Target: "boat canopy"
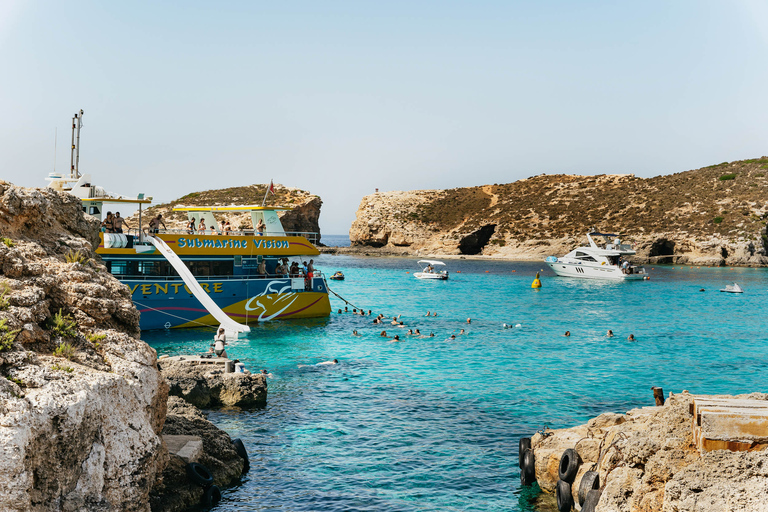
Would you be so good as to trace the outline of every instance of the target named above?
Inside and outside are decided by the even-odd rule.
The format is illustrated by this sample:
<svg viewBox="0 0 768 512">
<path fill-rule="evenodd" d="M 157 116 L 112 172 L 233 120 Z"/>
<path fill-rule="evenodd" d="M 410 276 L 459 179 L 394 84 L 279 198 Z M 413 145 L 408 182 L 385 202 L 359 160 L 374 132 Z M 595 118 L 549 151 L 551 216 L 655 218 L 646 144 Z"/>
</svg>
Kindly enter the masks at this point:
<svg viewBox="0 0 768 512">
<path fill-rule="evenodd" d="M 420 264 L 425 264 L 435 266 L 439 265 L 441 266 L 445 266 L 445 263 L 441 262 L 442 261 L 430 260 L 420 260 L 416 263 Z"/>
<path fill-rule="evenodd" d="M 591 236 L 595 236 L 612 237 L 617 237 L 620 235 L 616 234 L 604 233 L 596 232 L 592 232 L 588 234 Z"/>
</svg>

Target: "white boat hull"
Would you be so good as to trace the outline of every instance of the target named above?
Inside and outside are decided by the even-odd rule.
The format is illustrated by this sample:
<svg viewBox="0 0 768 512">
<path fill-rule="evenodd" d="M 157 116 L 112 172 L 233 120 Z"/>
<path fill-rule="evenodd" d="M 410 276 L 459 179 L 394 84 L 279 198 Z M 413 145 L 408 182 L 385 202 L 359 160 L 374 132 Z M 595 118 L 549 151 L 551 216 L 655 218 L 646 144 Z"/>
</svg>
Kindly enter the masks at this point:
<svg viewBox="0 0 768 512">
<path fill-rule="evenodd" d="M 625 274 L 619 267 L 608 265 L 593 265 L 562 262 L 547 262 L 551 269 L 559 276 L 592 279 L 631 280 L 643 280 L 649 277 L 646 273 L 631 274 Z"/>
<path fill-rule="evenodd" d="M 413 275 L 419 279 L 448 280 L 448 273 L 439 273 L 417 272 Z"/>
</svg>

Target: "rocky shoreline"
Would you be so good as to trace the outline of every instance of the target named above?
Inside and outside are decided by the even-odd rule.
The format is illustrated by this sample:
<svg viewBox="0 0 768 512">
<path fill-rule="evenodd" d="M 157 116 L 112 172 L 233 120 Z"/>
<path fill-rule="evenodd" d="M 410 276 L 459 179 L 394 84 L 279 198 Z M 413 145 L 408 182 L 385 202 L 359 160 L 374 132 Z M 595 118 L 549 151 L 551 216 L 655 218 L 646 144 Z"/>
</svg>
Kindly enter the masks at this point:
<svg viewBox="0 0 768 512">
<path fill-rule="evenodd" d="M 539 509 L 570 510 L 566 502 L 570 499 L 577 510 L 600 512 L 692 512 L 705 510 L 709 512 L 752 512 L 765 511 L 768 503 L 768 456 L 765 451 L 702 450 L 698 446 L 691 427 L 701 420 L 692 414 L 695 397 L 685 391 L 670 396 L 664 405 L 634 409 L 625 414 L 605 413 L 577 427 L 538 432 L 527 440 L 521 440 L 520 451 L 521 478 L 530 484 L 535 480 L 545 495 L 537 499 Z M 766 448 L 766 423 L 759 428 L 750 425 L 751 433 L 737 435 L 742 443 L 741 450 L 760 450 Z M 754 402 L 761 411 L 768 406 L 768 394 L 754 393 L 749 395 L 707 397 L 724 401 L 737 399 L 739 404 Z M 586 506 L 586 495 L 591 488 L 596 490 L 591 504 Z M 552 495 L 557 496 L 558 507 L 553 502 Z"/>
<path fill-rule="evenodd" d="M 185 373 L 183 379 L 161 373 L 156 352 L 140 339 L 139 314 L 132 302 L 129 289 L 109 273 L 93 250 L 98 244 L 98 222 L 84 217 L 79 198 L 47 189 L 25 189 L 0 180 L 0 450 L 4 464 L 0 465 L 0 502 L 4 511 L 52 510 L 133 511 L 181 511 L 199 505 L 202 498 L 215 498 L 214 486 L 189 484 L 189 462 L 170 451 L 164 436 L 183 435 L 201 438 L 198 458 L 212 473 L 212 484 L 230 485 L 238 480 L 247 466 L 247 453 L 193 407 L 168 391 L 184 396 L 184 389 L 193 389 L 202 406 L 227 405 L 258 406 L 266 401 L 266 382 L 261 375 L 230 377 Z"/>
</svg>

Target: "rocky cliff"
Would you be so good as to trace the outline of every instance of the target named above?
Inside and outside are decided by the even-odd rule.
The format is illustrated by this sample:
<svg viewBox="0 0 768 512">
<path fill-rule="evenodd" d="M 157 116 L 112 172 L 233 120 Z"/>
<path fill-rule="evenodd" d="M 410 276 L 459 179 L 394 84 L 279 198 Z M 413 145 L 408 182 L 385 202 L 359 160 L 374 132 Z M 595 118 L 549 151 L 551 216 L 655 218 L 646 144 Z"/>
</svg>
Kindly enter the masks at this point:
<svg viewBox="0 0 768 512">
<path fill-rule="evenodd" d="M 768 264 L 766 226 L 768 215 L 768 156 L 645 179 L 630 174 L 589 176 L 541 175 L 511 183 L 445 190 L 426 190 L 378 193 L 363 198 L 350 231 L 352 246 L 382 248 L 386 251 L 412 254 L 481 255 L 513 259 L 542 259 L 549 255 L 561 255 L 586 242 L 585 233 L 593 229 L 622 234 L 624 240 L 634 242 L 639 260 L 663 263 L 686 263 L 702 265 L 734 265 L 759 266 Z"/>
<path fill-rule="evenodd" d="M 129 289 L 113 278 L 95 257 L 98 224 L 83 217 L 79 198 L 45 189 L 24 189 L 0 181 L 0 419 L 0 502 L 4 511 L 52 510 L 124 510 L 149 511 L 149 491 L 167 463 L 167 453 L 159 435 L 165 419 L 168 388 L 157 368 L 155 351 L 137 338 L 139 314 L 132 305 Z"/>
<path fill-rule="evenodd" d="M 152 206 L 143 213 L 145 226 L 157 213 L 162 213 L 166 226 L 170 229 L 183 229 L 187 222 L 187 215 L 183 212 L 172 212 L 173 207 L 193 206 L 261 205 L 268 185 L 252 185 L 246 186 L 196 192 L 191 193 L 169 203 Z M 281 221 L 286 232 L 302 232 L 315 233 L 320 234 L 319 219 L 322 203 L 320 197 L 300 189 L 274 184 L 274 195 L 268 194 L 266 205 L 271 206 L 281 205 L 291 210 L 278 212 Z M 234 213 L 232 214 L 217 214 L 217 219 L 229 221 L 233 229 L 253 229 L 250 215 L 246 213 Z M 137 224 L 138 216 L 136 213 L 129 221 L 129 225 Z"/>
</svg>

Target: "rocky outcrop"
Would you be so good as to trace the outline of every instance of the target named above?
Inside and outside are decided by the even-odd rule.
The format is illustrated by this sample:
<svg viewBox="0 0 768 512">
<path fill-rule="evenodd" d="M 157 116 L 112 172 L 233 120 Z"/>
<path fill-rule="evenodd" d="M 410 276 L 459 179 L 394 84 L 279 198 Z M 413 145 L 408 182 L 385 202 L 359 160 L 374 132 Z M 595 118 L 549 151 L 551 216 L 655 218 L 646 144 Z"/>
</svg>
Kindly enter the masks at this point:
<svg viewBox="0 0 768 512">
<path fill-rule="evenodd" d="M 560 459 L 565 449 L 576 448 L 580 464 L 571 488 L 576 504 L 581 481 L 587 471 L 597 471 L 602 491 L 596 512 L 692 512 L 696 511 L 723 512 L 734 510 L 755 512 L 765 510 L 765 497 L 768 490 L 768 471 L 765 452 L 745 452 L 713 451 L 701 455 L 694 445 L 692 437 L 690 407 L 693 397 L 685 392 L 671 397 L 664 406 L 635 409 L 624 414 L 604 414 L 591 420 L 585 425 L 535 434 L 530 440 L 534 453 L 536 479 L 544 492 L 555 493 Z M 756 393 L 739 397 L 768 401 L 768 395 Z"/>
<path fill-rule="evenodd" d="M 0 466 L 0 501 L 5 511 L 50 510 L 149 510 L 149 490 L 167 463 L 168 454 L 159 436 L 165 417 L 168 388 L 156 367 L 156 352 L 138 339 L 138 314 L 133 306 L 128 288 L 114 279 L 92 253 L 98 239 L 98 224 L 83 217 L 79 198 L 47 190 L 25 189 L 0 181 L 0 395 L 0 447 L 3 462 Z"/>
<path fill-rule="evenodd" d="M 191 364 L 185 360 L 162 359 L 159 363 L 162 373 L 168 382 L 170 389 L 169 394 L 183 399 L 189 403 L 198 407 L 205 408 L 216 406 L 234 406 L 246 408 L 265 405 L 267 397 L 267 384 L 265 375 L 236 372 L 228 373 L 223 372 L 223 365 L 203 365 Z"/>
<path fill-rule="evenodd" d="M 621 234 L 624 240 L 634 243 L 638 261 L 700 265 L 764 266 L 768 264 L 766 222 L 768 211 L 764 198 L 768 190 L 768 156 L 647 179 L 626 175 L 576 176 L 570 175 L 540 175 L 512 183 L 444 190 L 395 191 L 372 194 L 363 198 L 350 231 L 351 245 L 373 252 L 420 255 L 478 255 L 508 259 L 539 260 L 549 255 L 562 255 L 587 242 L 584 234 L 594 229 Z"/>
<path fill-rule="evenodd" d="M 158 213 L 162 213 L 167 229 L 183 229 L 188 221 L 186 212 L 174 212 L 173 208 L 179 206 L 198 206 L 261 205 L 268 185 L 256 184 L 255 185 L 209 190 L 191 193 L 168 203 L 152 206 L 146 210 L 143 217 L 145 225 Z M 297 188 L 274 184 L 274 195 L 268 193 L 267 206 L 279 205 L 290 209 L 277 212 L 286 232 L 318 233 L 315 240 L 319 241 L 320 237 L 319 219 L 322 203 L 321 197 Z M 253 229 L 252 221 L 249 213 L 217 213 L 216 217 L 220 220 L 229 221 L 233 229 Z M 138 215 L 134 214 L 129 220 L 129 225 L 138 224 Z"/>
<path fill-rule="evenodd" d="M 203 447 L 201 455 L 196 461 L 209 469 L 214 479 L 214 485 L 221 487 L 229 486 L 238 482 L 245 468 L 245 460 L 236 453 L 229 435 L 212 424 L 197 408 L 178 397 L 170 396 L 168 400 L 168 411 L 162 435 L 182 435 L 199 437 L 202 441 Z M 186 467 L 188 462 L 178 455 L 170 454 L 168 465 L 163 473 L 161 482 L 153 491 L 151 495 L 152 512 L 179 512 L 200 504 L 204 494 L 204 489 L 190 482 L 186 475 Z"/>
</svg>

